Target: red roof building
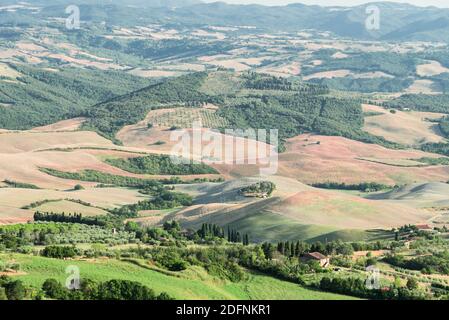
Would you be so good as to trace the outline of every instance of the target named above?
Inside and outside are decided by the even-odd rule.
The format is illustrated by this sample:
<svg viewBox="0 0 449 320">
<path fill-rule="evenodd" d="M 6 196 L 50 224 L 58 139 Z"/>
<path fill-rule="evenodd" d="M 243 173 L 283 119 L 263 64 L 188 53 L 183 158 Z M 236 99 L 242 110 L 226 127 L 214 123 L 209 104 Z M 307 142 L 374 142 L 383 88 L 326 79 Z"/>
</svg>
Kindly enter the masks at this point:
<svg viewBox="0 0 449 320">
<path fill-rule="evenodd" d="M 302 258 L 301 256 L 301 260 L 305 262 L 309 261 L 314 260 L 319 262 L 321 267 L 325 268 L 329 266 L 330 264 L 330 258 L 318 252 L 313 252 L 311 253 L 306 253 Z"/>
</svg>

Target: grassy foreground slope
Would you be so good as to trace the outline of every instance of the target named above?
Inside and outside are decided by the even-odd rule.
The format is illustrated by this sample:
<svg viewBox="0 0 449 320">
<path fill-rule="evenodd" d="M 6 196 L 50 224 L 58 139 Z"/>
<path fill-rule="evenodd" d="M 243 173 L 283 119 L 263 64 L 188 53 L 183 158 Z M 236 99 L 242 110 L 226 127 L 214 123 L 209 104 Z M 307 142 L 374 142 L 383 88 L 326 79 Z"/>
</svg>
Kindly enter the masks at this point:
<svg viewBox="0 0 449 320">
<path fill-rule="evenodd" d="M 64 283 L 67 276 L 65 272 L 66 266 L 75 265 L 80 268 L 81 277 L 99 281 L 104 281 L 112 279 L 119 279 L 136 281 L 152 288 L 157 292 L 165 292 L 178 299 L 260 299 L 325 300 L 340 300 L 353 299 L 346 296 L 322 292 L 304 288 L 298 285 L 259 274 L 250 274 L 248 280 L 237 283 L 226 281 L 211 277 L 203 268 L 192 267 L 175 275 L 169 275 L 142 267 L 128 262 L 116 260 L 97 260 L 93 262 L 85 261 L 67 261 L 17 254 L 12 256 L 21 266 L 26 275 L 20 276 L 19 279 L 30 285 L 41 287 L 44 281 L 49 278 L 54 278 Z"/>
</svg>

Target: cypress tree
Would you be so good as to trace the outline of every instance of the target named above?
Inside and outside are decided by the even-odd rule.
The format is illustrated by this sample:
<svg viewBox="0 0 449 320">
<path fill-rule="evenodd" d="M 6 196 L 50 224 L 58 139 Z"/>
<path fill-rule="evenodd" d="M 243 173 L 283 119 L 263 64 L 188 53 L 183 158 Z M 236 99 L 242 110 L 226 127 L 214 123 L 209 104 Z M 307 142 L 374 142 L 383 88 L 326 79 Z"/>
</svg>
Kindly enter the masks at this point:
<svg viewBox="0 0 449 320">
<path fill-rule="evenodd" d="M 285 242 L 284 251 L 284 255 L 286 255 L 286 256 L 290 254 L 291 250 L 290 247 L 290 242 L 288 241 Z"/>
<path fill-rule="evenodd" d="M 285 246 L 284 242 L 281 242 L 280 245 L 280 249 L 279 251 L 283 256 L 285 252 Z"/>
<path fill-rule="evenodd" d="M 295 256 L 298 257 L 299 257 L 301 253 L 300 252 L 300 243 L 301 242 L 297 241 L 295 249 Z"/>
</svg>

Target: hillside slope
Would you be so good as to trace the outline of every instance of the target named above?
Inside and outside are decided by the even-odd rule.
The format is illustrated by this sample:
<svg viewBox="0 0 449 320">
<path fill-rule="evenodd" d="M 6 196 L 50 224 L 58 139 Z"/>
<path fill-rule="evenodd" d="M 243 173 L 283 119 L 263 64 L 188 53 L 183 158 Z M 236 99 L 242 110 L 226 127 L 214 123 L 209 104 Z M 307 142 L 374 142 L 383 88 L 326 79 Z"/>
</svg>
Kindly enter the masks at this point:
<svg viewBox="0 0 449 320">
<path fill-rule="evenodd" d="M 69 67 L 55 71 L 50 71 L 39 68 L 22 65 L 9 64 L 8 66 L 17 73 L 15 79 L 6 77 L 0 80 L 0 128 L 11 129 L 28 129 L 38 126 L 48 125 L 57 121 L 81 115 L 87 109 L 95 104 L 129 92 L 137 90 L 150 84 L 149 80 L 115 71 L 85 70 Z"/>
<path fill-rule="evenodd" d="M 146 225 L 157 225 L 166 221 L 177 220 L 185 227 L 195 229 L 199 228 L 204 223 L 212 223 L 224 226 L 228 226 L 249 234 L 254 241 L 261 241 L 282 239 L 297 240 L 308 240 L 337 232 L 353 233 L 353 239 L 359 239 L 369 236 L 362 231 L 369 229 L 389 229 L 408 223 L 417 223 L 424 222 L 432 216 L 428 213 L 403 204 L 392 201 L 385 202 L 366 199 L 335 191 L 328 191 L 312 188 L 292 179 L 275 176 L 267 179 L 276 184 L 277 188 L 272 197 L 267 199 L 246 198 L 240 194 L 239 189 L 261 180 L 254 178 L 238 179 L 226 182 L 220 185 L 209 184 L 178 186 L 178 190 L 189 193 L 196 197 L 195 205 L 167 215 L 151 215 L 135 220 Z"/>
<path fill-rule="evenodd" d="M 290 300 L 344 300 L 353 298 L 342 295 L 322 292 L 305 288 L 293 283 L 254 273 L 249 275 L 249 279 L 238 283 L 222 280 L 211 276 L 203 269 L 199 267 L 192 267 L 182 272 L 170 274 L 159 272 L 150 267 L 143 267 L 129 262 L 110 259 L 97 259 L 93 261 L 76 261 L 76 265 L 82 270 L 83 277 L 96 281 L 106 281 L 112 279 L 120 279 L 139 282 L 151 288 L 157 292 L 166 292 L 177 299 L 191 299 L 220 300 L 224 299 L 235 300 L 269 299 Z M 49 278 L 54 278 L 61 282 L 65 281 L 65 271 L 68 265 L 73 264 L 73 261 L 68 261 L 15 254 L 13 258 L 20 263 L 25 274 L 17 277 L 25 283 L 40 288 L 45 280 Z"/>
<path fill-rule="evenodd" d="M 403 202 L 407 202 L 414 205 L 424 207 L 449 207 L 449 184 L 445 183 L 439 183 L 435 182 L 433 183 L 418 183 L 409 185 L 393 190 L 389 192 L 370 196 L 369 199 L 382 200 L 393 200 Z"/>
<path fill-rule="evenodd" d="M 371 112 L 379 115 L 369 116 L 365 118 L 365 123 L 364 130 L 374 135 L 382 136 L 388 140 L 399 143 L 404 145 L 415 146 L 427 143 L 436 143 L 446 141 L 438 128 L 438 124 L 431 122 L 442 118 L 446 114 L 438 113 L 431 113 L 411 111 L 406 112 L 400 111 L 396 111 L 393 115 L 390 111 L 380 107 L 371 105 L 363 105 L 364 112 Z"/>
<path fill-rule="evenodd" d="M 306 132 L 314 132 L 326 135 L 336 135 L 366 142 L 395 146 L 381 137 L 373 136 L 362 130 L 364 119 L 360 102 L 354 99 L 331 96 L 328 88 L 291 79 L 284 79 L 257 73 L 238 73 L 227 71 L 215 71 L 190 74 L 161 82 L 138 91 L 109 100 L 90 108 L 87 114 L 88 119 L 82 128 L 96 131 L 105 136 L 117 141 L 119 130 L 128 125 L 132 125 L 150 118 L 149 112 L 159 109 L 171 109 L 179 107 L 196 108 L 209 105 L 217 106 L 216 114 L 222 121 L 216 122 L 215 129 L 246 129 L 250 128 L 270 130 L 277 129 L 281 148 L 285 140 Z"/>
</svg>

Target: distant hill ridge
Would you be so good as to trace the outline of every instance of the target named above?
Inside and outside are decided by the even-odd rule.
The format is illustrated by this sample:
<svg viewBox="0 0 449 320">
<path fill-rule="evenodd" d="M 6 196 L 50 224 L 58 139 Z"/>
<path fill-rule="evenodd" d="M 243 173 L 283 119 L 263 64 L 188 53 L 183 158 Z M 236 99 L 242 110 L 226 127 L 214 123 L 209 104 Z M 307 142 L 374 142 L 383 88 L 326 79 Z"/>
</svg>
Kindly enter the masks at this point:
<svg viewBox="0 0 449 320">
<path fill-rule="evenodd" d="M 373 39 L 393 41 L 415 40 L 426 41 L 449 41 L 449 9 L 433 7 L 419 7 L 408 4 L 404 4 L 389 2 L 378 2 L 352 7 L 323 7 L 315 5 L 293 4 L 284 6 L 242 5 L 227 4 L 223 2 L 205 3 L 195 0 L 127 0 L 121 1 L 113 0 L 105 1 L 83 0 L 39 0 L 32 3 L 43 8 L 38 14 L 26 13 L 33 17 L 62 17 L 65 7 L 72 4 L 79 4 L 84 14 L 83 19 L 87 21 L 106 22 L 112 25 L 135 25 L 137 20 L 142 25 L 153 23 L 171 23 L 184 25 L 253 26 L 264 30 L 292 32 L 303 29 L 315 29 L 319 31 L 329 31 L 339 36 L 368 40 Z M 366 8 L 373 5 L 378 6 L 380 13 L 380 29 L 372 31 L 366 30 L 365 23 L 368 17 Z M 18 13 L 1 12 L 1 15 L 17 15 Z M 7 0 L 8 4 L 15 2 Z"/>
</svg>

